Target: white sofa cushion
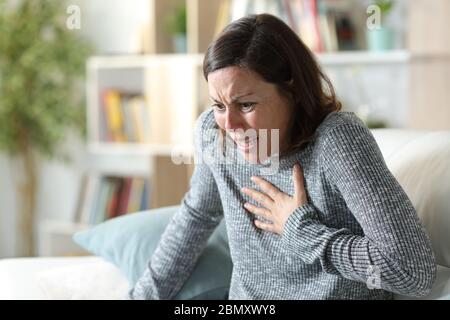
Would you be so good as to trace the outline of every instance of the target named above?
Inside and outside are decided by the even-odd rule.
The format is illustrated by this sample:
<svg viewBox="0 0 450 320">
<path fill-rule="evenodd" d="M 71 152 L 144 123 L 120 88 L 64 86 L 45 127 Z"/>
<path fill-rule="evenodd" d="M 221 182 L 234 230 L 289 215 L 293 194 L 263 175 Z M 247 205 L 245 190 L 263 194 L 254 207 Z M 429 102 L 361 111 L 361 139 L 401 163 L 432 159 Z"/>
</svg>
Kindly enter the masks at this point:
<svg viewBox="0 0 450 320">
<path fill-rule="evenodd" d="M 31 300 L 38 299 L 43 299 L 46 297 L 37 283 L 35 276 L 37 272 L 51 268 L 60 267 L 86 262 L 93 257 L 78 257 L 76 258 L 26 258 L 4 259 L 0 260 L 0 299 L 4 300 L 27 299 Z"/>
<path fill-rule="evenodd" d="M 389 168 L 410 198 L 431 239 L 438 265 L 450 267 L 450 132 L 428 132 L 397 130 L 372 130 Z"/>
<path fill-rule="evenodd" d="M 101 259 L 80 264 L 55 268 L 40 272 L 36 274 L 37 282 L 48 300 L 118 300 L 125 299 L 130 288 L 128 282 L 117 267 L 110 263 Z"/>
<path fill-rule="evenodd" d="M 0 261 L 0 300 L 24 300 L 61 299 L 120 299 L 125 297 L 128 291 L 128 282 L 115 266 L 101 258 L 89 256 L 87 257 L 30 258 L 4 259 Z"/>
</svg>

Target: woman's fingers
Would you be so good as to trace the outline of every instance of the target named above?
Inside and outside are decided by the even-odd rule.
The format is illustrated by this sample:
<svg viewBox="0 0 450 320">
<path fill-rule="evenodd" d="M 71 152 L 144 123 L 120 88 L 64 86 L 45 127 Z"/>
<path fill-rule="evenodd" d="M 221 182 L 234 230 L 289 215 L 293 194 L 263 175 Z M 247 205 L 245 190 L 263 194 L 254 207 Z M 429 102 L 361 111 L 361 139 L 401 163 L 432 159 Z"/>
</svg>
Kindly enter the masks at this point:
<svg viewBox="0 0 450 320">
<path fill-rule="evenodd" d="M 264 206 L 264 207 L 269 208 L 273 205 L 274 201 L 270 197 L 265 194 L 260 192 L 253 189 L 247 188 L 242 188 L 241 191 L 251 197 L 256 201 Z"/>
<path fill-rule="evenodd" d="M 256 219 L 254 221 L 255 226 L 259 228 L 260 229 L 274 233 L 276 233 L 276 232 L 275 228 L 273 224 L 266 223 Z"/>
<path fill-rule="evenodd" d="M 297 164 L 294 166 L 293 173 L 294 189 L 295 195 L 294 195 L 296 199 L 304 201 L 306 200 L 306 194 L 304 184 L 304 178 L 302 169 L 300 165 L 298 164 Z"/>
<path fill-rule="evenodd" d="M 277 197 L 282 193 L 279 189 L 269 182 L 261 178 L 256 176 L 251 176 L 251 180 L 259 186 L 263 192 L 267 194 L 271 199 L 276 200 Z"/>
<path fill-rule="evenodd" d="M 258 207 L 249 203 L 245 203 L 244 206 L 248 211 L 252 213 L 257 215 L 262 216 L 270 220 L 271 214 L 272 213 L 268 210 L 264 208 Z"/>
<path fill-rule="evenodd" d="M 258 185 L 261 191 L 248 188 L 242 188 L 241 191 L 255 200 L 258 204 L 254 205 L 247 202 L 243 206 L 251 213 L 264 218 L 265 222 L 256 219 L 254 223 L 257 228 L 274 233 L 281 234 L 284 228 L 286 221 L 295 209 L 307 203 L 307 195 L 305 187 L 303 172 L 299 164 L 295 164 L 293 171 L 294 195 L 292 196 L 283 192 L 269 182 L 259 177 L 252 177 L 252 181 Z"/>
</svg>

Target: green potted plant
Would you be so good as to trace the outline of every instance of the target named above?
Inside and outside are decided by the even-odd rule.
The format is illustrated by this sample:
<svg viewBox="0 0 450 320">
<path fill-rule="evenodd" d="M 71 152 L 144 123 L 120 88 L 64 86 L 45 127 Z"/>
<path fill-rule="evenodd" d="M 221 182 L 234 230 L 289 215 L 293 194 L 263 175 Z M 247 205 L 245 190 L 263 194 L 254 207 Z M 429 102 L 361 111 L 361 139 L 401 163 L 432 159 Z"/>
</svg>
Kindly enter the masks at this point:
<svg viewBox="0 0 450 320">
<path fill-rule="evenodd" d="M 376 0 L 372 3 L 378 11 L 374 14 L 379 14 L 381 18 L 377 22 L 380 24 L 373 27 L 375 28 L 368 28 L 367 33 L 367 39 L 368 49 L 372 51 L 381 51 L 392 50 L 394 47 L 394 38 L 395 34 L 393 29 L 387 25 L 387 18 L 391 13 L 393 9 L 395 4 L 393 0 Z"/>
<path fill-rule="evenodd" d="M 12 1 L 0 0 L 0 151 L 9 155 L 22 177 L 16 186 L 19 202 L 17 219 L 20 230 L 19 234 L 21 246 L 18 254 L 24 256 L 33 256 L 36 198 L 39 177 L 37 169 L 41 158 L 67 160 L 60 148 L 70 128 L 84 134 L 84 114 L 81 76 L 84 72 L 86 58 L 91 48 L 79 36 L 77 30 L 71 30 L 65 25 L 68 18 L 66 1 L 38 0 L 20 0 L 13 6 L 9 5 Z"/>
<path fill-rule="evenodd" d="M 174 8 L 173 13 L 168 17 L 167 22 L 167 29 L 168 33 L 172 36 L 173 46 L 176 53 L 183 53 L 187 52 L 187 16 L 186 5 L 183 4 Z"/>
</svg>

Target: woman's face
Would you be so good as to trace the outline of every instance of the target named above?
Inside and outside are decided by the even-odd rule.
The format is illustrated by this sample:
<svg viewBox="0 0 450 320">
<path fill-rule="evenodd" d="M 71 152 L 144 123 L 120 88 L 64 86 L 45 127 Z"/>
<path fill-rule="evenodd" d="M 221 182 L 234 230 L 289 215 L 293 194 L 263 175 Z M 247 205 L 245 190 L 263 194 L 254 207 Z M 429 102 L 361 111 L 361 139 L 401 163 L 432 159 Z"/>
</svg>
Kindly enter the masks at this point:
<svg viewBox="0 0 450 320">
<path fill-rule="evenodd" d="M 288 142 L 289 121 L 292 110 L 288 99 L 280 93 L 275 85 L 267 82 L 256 73 L 248 69 L 232 66 L 214 71 L 208 75 L 208 85 L 210 96 L 213 102 L 215 120 L 220 128 L 226 131 L 228 136 L 234 141 L 238 149 L 248 162 L 255 163 L 261 163 L 270 155 L 284 151 Z M 267 147 L 265 154 L 258 156 L 258 151 L 263 145 Z M 278 137 L 271 129 L 278 129 Z M 267 136 L 262 132 L 266 130 Z"/>
</svg>

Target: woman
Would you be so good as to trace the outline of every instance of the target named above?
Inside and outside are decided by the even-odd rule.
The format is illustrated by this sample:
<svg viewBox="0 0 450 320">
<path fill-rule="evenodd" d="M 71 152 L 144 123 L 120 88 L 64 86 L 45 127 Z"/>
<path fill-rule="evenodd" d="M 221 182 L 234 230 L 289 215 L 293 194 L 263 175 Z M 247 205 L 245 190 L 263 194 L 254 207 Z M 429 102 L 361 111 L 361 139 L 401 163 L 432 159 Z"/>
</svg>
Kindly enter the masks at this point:
<svg viewBox="0 0 450 320">
<path fill-rule="evenodd" d="M 209 160 L 196 164 L 189 191 L 165 232 L 144 274 L 129 295 L 136 299 L 170 299 L 176 294 L 190 274 L 209 236 L 221 220 L 225 216 L 233 267 L 229 299 L 390 299 L 393 293 L 422 297 L 430 292 L 435 276 L 435 260 L 428 237 L 409 199 L 389 170 L 370 131 L 353 113 L 341 112 L 330 82 L 320 70 L 312 54 L 286 24 L 271 15 L 249 15 L 230 24 L 210 46 L 204 59 L 204 73 L 214 105 L 202 114 L 197 123 L 195 145 L 198 153 L 209 152 Z M 222 161 L 221 155 L 234 148 L 242 161 Z M 276 172 L 261 173 L 273 159 L 277 159 Z M 259 147 L 267 147 L 266 155 L 254 151 Z M 220 128 L 221 135 L 212 136 L 207 133 Z M 250 139 L 246 133 L 254 132 Z"/>
</svg>

